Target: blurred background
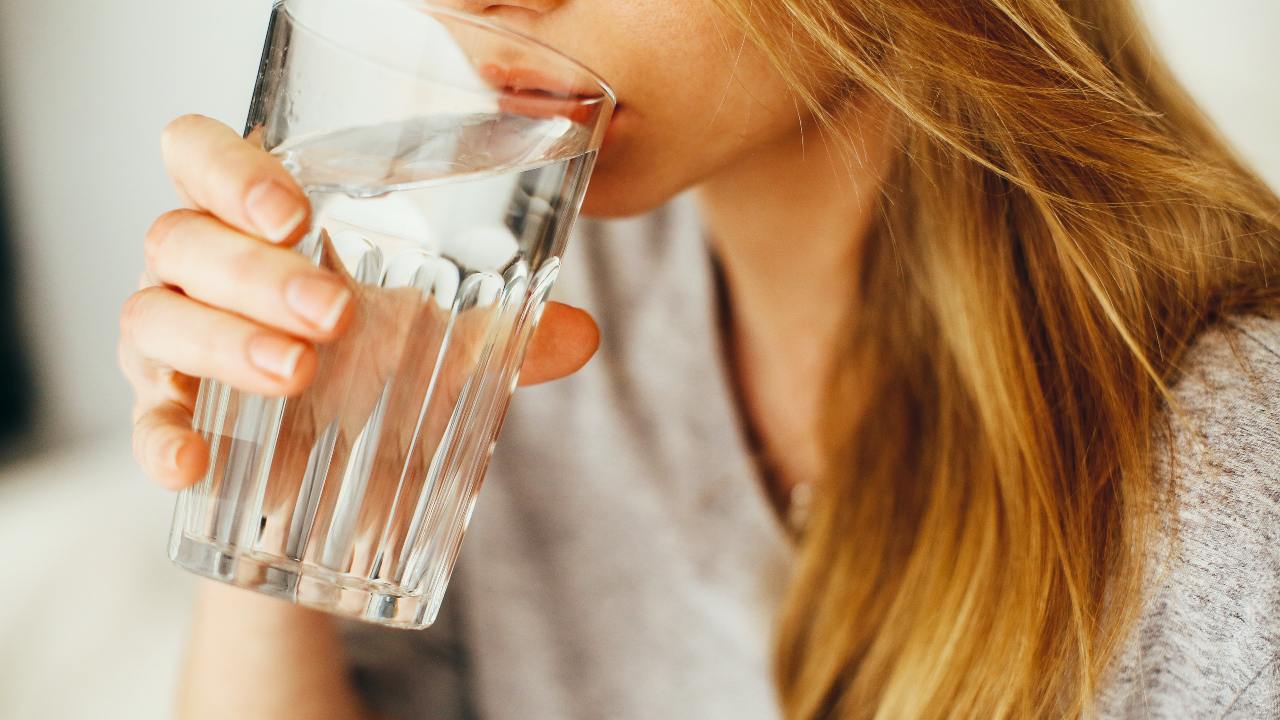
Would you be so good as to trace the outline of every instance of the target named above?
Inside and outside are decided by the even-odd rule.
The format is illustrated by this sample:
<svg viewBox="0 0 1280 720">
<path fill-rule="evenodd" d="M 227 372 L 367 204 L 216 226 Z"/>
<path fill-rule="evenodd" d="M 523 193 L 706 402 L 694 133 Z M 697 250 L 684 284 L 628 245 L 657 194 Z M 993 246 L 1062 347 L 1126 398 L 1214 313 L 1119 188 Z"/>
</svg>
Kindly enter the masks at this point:
<svg viewBox="0 0 1280 720">
<path fill-rule="evenodd" d="M 172 496 L 148 485 L 131 461 L 128 435 L 129 393 L 116 368 L 117 311 L 141 272 L 141 238 L 152 218 L 177 203 L 161 169 L 157 136 L 167 120 L 184 112 L 201 112 L 239 127 L 247 108 L 270 4 L 267 0 L 62 2 L 0 0 L 0 361 L 0 542 L 5 548 L 0 605 L 0 718 L 166 718 L 194 580 L 167 564 L 165 548 Z M 1280 184 L 1280 3 L 1276 0 L 1140 0 L 1172 65 L 1247 159 L 1276 187 Z"/>
</svg>

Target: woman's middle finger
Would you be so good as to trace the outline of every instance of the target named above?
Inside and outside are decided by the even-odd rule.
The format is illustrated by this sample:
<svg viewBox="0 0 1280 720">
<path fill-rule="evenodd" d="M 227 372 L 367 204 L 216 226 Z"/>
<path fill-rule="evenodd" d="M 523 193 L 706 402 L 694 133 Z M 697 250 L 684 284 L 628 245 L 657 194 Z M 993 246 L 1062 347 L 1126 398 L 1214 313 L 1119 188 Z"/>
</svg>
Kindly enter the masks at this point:
<svg viewBox="0 0 1280 720">
<path fill-rule="evenodd" d="M 122 339 L 145 361 L 169 367 L 184 375 L 217 379 L 237 388 L 253 393 L 273 396 L 296 395 L 309 384 L 316 367 L 316 350 L 305 342 L 230 313 L 203 305 L 190 298 L 165 288 L 153 287 L 136 292 L 126 303 L 121 318 Z"/>
<path fill-rule="evenodd" d="M 208 305 L 224 309 L 286 332 L 315 341 L 326 341 L 334 338 L 346 322 L 353 295 L 343 279 L 335 274 L 312 265 L 308 260 L 292 250 L 268 244 L 233 229 L 205 213 L 188 210 L 177 210 L 162 216 L 153 225 L 146 235 L 146 259 L 149 273 L 158 282 L 179 288 L 186 294 Z"/>
</svg>

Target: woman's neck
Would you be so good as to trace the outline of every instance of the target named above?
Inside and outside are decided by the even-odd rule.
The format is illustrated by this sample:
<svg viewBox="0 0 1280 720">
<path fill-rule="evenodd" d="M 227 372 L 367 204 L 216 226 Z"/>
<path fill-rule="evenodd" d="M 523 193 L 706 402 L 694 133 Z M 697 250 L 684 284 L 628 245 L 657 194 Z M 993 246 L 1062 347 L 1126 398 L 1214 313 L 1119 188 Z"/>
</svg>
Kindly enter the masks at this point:
<svg viewBox="0 0 1280 720">
<path fill-rule="evenodd" d="M 860 244 L 870 224 L 889 149 L 886 132 L 870 132 L 868 123 L 851 154 L 820 129 L 808 129 L 763 148 L 699 185 L 696 195 L 713 250 L 722 265 L 729 304 L 727 342 L 743 407 L 779 486 L 772 490 L 784 496 L 794 484 L 815 478 L 821 471 L 821 450 L 815 426 L 823 398 L 825 381 L 844 319 L 854 295 Z"/>
</svg>

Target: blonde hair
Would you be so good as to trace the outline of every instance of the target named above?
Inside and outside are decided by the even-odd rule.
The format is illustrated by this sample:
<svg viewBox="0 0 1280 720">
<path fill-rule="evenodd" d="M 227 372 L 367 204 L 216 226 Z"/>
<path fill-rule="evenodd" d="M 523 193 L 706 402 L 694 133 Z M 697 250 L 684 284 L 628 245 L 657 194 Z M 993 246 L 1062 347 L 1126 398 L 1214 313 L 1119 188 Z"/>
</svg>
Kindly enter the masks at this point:
<svg viewBox="0 0 1280 720">
<path fill-rule="evenodd" d="M 775 675 L 787 718 L 1038 718 L 1088 715 L 1091 699 L 1138 611 L 1151 523 L 1169 494 L 1156 457 L 1178 360 L 1198 333 L 1222 315 L 1274 308 L 1280 286 L 1280 201 L 1233 156 L 1156 58 L 1128 0 L 719 0 L 721 6 L 772 59 L 821 123 L 839 129 L 838 99 L 870 93 L 894 107 L 900 147 L 862 265 L 826 419 L 832 474 L 823 480 L 778 631 Z"/>
</svg>

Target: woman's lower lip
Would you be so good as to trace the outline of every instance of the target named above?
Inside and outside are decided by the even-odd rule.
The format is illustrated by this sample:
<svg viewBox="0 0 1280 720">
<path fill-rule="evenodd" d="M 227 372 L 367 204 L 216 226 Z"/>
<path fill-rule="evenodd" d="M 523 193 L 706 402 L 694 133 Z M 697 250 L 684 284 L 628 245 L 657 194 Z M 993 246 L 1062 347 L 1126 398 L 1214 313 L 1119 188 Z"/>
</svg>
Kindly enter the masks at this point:
<svg viewBox="0 0 1280 720">
<path fill-rule="evenodd" d="M 582 103 L 590 101 L 600 97 L 582 94 L 564 95 L 538 89 L 515 87 L 516 86 L 500 88 L 506 97 L 524 98 L 536 100 Z"/>
<path fill-rule="evenodd" d="M 574 101 L 584 101 L 599 97 L 603 94 L 596 88 L 586 87 L 579 84 L 578 79 L 557 77 L 526 67 L 508 67 L 492 63 L 481 63 L 476 68 L 480 75 L 493 87 L 507 94 L 555 98 Z"/>
<path fill-rule="evenodd" d="M 507 93 L 497 97 L 497 105 L 500 112 L 534 118 L 548 118 L 561 117 L 580 124 L 588 124 L 597 117 L 600 110 L 597 103 L 585 104 L 579 101 L 540 94 L 520 93 Z"/>
</svg>

